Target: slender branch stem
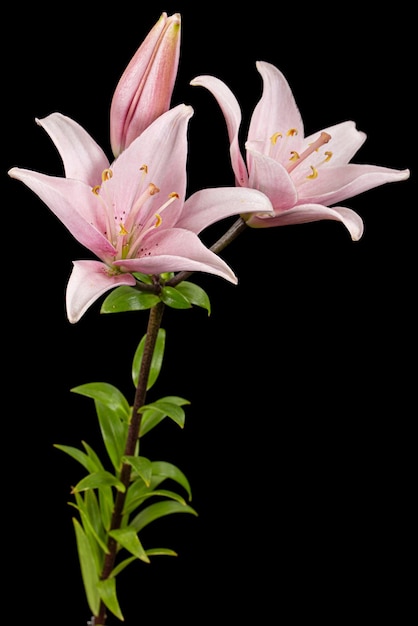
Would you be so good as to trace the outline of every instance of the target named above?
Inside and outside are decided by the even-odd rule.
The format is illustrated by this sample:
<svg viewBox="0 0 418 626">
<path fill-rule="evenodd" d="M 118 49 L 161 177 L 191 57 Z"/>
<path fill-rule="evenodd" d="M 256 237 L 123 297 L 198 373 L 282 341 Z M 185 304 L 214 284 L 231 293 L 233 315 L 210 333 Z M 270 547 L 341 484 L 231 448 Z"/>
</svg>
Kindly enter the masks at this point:
<svg viewBox="0 0 418 626">
<path fill-rule="evenodd" d="M 225 234 L 216 241 L 210 248 L 211 252 L 218 253 L 221 251 L 235 239 L 240 234 L 247 228 L 246 223 L 240 216 L 232 225 Z M 171 286 L 175 286 L 181 282 L 189 277 L 193 272 L 189 271 L 189 272 L 184 271 L 180 272 L 167 282 L 167 285 Z"/>
<path fill-rule="evenodd" d="M 132 411 L 125 450 L 125 457 L 134 455 L 139 434 L 142 415 L 139 410 L 145 403 L 149 373 L 158 333 L 160 327 L 165 306 L 162 301 L 150 310 L 149 318 L 144 348 L 139 375 Z M 131 466 L 125 463 L 121 467 L 120 480 L 125 487 L 125 492 L 117 491 L 115 500 L 115 504 L 112 516 L 110 530 L 120 529 L 123 515 L 123 509 L 130 480 Z M 110 575 L 114 566 L 117 548 L 117 541 L 109 537 L 107 546 L 109 551 L 105 556 L 101 577 L 102 580 L 107 579 Z M 101 602 L 99 613 L 94 619 L 94 626 L 104 626 L 106 622 L 106 606 Z"/>
</svg>

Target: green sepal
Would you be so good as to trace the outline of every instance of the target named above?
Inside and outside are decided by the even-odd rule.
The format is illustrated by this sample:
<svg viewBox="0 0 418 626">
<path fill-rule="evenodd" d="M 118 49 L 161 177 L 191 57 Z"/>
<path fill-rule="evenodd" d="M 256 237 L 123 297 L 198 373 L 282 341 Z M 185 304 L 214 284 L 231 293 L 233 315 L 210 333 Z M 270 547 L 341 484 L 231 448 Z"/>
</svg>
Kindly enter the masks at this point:
<svg viewBox="0 0 418 626">
<path fill-rule="evenodd" d="M 131 465 L 134 470 L 143 481 L 148 488 L 151 484 L 152 470 L 152 464 L 150 460 L 145 457 L 139 456 L 124 456 L 122 459 L 123 462 Z"/>
<path fill-rule="evenodd" d="M 120 621 L 124 621 L 123 615 L 121 611 L 117 597 L 116 586 L 116 581 L 114 577 L 110 577 L 103 580 L 98 581 L 97 589 L 101 599 L 106 606 Z"/>
<path fill-rule="evenodd" d="M 127 550 L 137 558 L 149 564 L 150 561 L 140 541 L 136 529 L 130 526 L 126 528 L 113 530 L 109 531 L 109 535 L 118 542 L 119 545 Z"/>
<path fill-rule="evenodd" d="M 200 307 L 206 309 L 209 316 L 211 313 L 211 306 L 208 294 L 199 286 L 191 282 L 187 281 L 183 281 L 177 285 L 176 289 L 192 304 Z"/>
<path fill-rule="evenodd" d="M 167 515 L 175 513 L 189 513 L 198 516 L 197 512 L 190 506 L 181 504 L 178 502 L 169 500 L 155 503 L 150 505 L 144 509 L 134 517 L 129 526 L 137 532 L 139 532 L 145 527 L 155 520 Z"/>
<path fill-rule="evenodd" d="M 98 591 L 99 575 L 96 568 L 96 560 L 89 541 L 85 532 L 77 519 L 73 517 L 73 522 L 75 531 L 77 548 L 82 576 L 86 597 L 90 610 L 93 615 L 97 615 L 100 607 L 100 596 Z"/>
<path fill-rule="evenodd" d="M 153 386 L 157 379 L 161 370 L 165 347 L 166 332 L 163 328 L 159 328 L 154 351 L 152 357 L 149 375 L 147 383 L 147 391 Z M 146 335 L 144 335 L 139 343 L 134 355 L 132 367 L 132 380 L 135 387 L 137 387 L 144 348 L 145 346 Z"/>
<path fill-rule="evenodd" d="M 190 404 L 189 400 L 176 396 L 166 396 L 154 402 L 143 406 L 140 410 L 142 414 L 139 437 L 143 436 L 161 422 L 165 417 L 169 417 L 174 421 L 182 428 L 184 427 L 185 419 L 185 414 L 181 406 Z"/>
<path fill-rule="evenodd" d="M 160 295 L 161 300 L 168 306 L 177 309 L 188 309 L 192 307 L 192 306 L 188 299 L 175 287 L 167 286 L 162 287 Z"/>
<path fill-rule="evenodd" d="M 114 313 L 130 311 L 147 310 L 159 303 L 160 299 L 156 294 L 145 291 L 142 291 L 130 286 L 120 286 L 116 288 L 106 297 L 101 306 L 100 313 Z"/>
<path fill-rule="evenodd" d="M 72 493 L 77 493 L 89 489 L 100 489 L 103 487 L 109 487 L 114 486 L 118 491 L 123 492 L 126 490 L 125 485 L 111 473 L 105 470 L 101 470 L 88 475 L 79 481 L 76 486 L 72 488 Z"/>
<path fill-rule="evenodd" d="M 130 414 L 130 406 L 124 395 L 112 384 L 99 382 L 80 385 L 71 389 L 72 392 L 89 397 L 104 404 L 116 414 L 114 415 L 124 420 L 129 422 Z"/>
</svg>

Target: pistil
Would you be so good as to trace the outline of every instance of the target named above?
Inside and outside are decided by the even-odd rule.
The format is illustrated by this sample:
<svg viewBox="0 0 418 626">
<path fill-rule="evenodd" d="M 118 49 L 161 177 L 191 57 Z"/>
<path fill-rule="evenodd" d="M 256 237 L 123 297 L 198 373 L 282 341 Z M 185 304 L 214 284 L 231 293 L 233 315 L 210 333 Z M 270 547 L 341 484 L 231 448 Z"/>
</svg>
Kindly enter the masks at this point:
<svg viewBox="0 0 418 626">
<path fill-rule="evenodd" d="M 299 156 L 296 152 L 292 152 L 292 156 L 290 160 L 290 164 L 286 168 L 289 173 L 292 171 L 309 156 L 316 151 L 322 146 L 330 141 L 331 135 L 325 132 L 321 132 L 319 138 L 309 146 Z M 316 176 L 311 174 L 310 178 L 315 178 Z M 315 168 L 312 167 L 313 173 L 315 173 Z"/>
</svg>

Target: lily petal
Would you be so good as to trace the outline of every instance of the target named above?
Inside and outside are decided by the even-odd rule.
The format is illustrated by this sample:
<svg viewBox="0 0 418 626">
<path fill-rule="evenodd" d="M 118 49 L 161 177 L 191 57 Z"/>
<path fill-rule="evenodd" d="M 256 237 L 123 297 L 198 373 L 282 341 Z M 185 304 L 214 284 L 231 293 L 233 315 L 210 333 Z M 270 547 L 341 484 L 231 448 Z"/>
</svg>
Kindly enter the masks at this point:
<svg viewBox="0 0 418 626">
<path fill-rule="evenodd" d="M 209 250 L 193 232 L 183 229 L 175 228 L 158 233 L 158 229 L 146 239 L 146 250 L 149 255 L 131 259 L 114 261 L 114 265 L 120 267 L 123 271 L 132 272 L 137 271 L 148 274 L 157 274 L 165 272 L 190 271 L 198 271 L 205 272 L 219 276 L 235 284 L 237 283 L 237 278 L 231 269 L 220 257 Z"/>
<path fill-rule="evenodd" d="M 109 167 L 109 162 L 105 154 L 101 148 L 88 133 L 88 132 L 72 119 L 59 113 L 54 113 L 42 119 L 36 119 L 37 124 L 43 128 L 48 134 L 54 143 L 61 156 L 63 162 L 66 177 L 76 179 L 84 182 L 92 187 L 100 182 L 102 171 Z"/>
<path fill-rule="evenodd" d="M 283 74 L 274 65 L 262 61 L 258 61 L 255 66 L 261 75 L 263 82 L 263 90 L 262 95 L 253 112 L 250 123 L 248 134 L 248 141 L 259 140 L 264 140 L 268 142 L 275 133 L 280 132 L 284 134 L 291 129 L 295 129 L 299 137 L 302 139 L 304 135 L 304 128 L 302 118 L 289 85 Z"/>
<path fill-rule="evenodd" d="M 192 107 L 180 104 L 162 115 L 145 129 L 115 161 L 112 166 L 114 176 L 107 182 L 112 191 L 113 196 L 118 198 L 118 203 L 126 207 L 131 207 L 134 203 L 138 193 L 141 179 L 145 175 L 148 182 L 156 185 L 159 191 L 158 195 L 164 203 L 172 193 L 176 193 L 180 200 L 180 207 L 183 203 L 186 191 L 187 133 L 187 128 L 189 120 L 193 114 Z M 174 225 L 177 211 L 173 205 L 164 212 L 164 220 L 167 227 Z"/>
<path fill-rule="evenodd" d="M 353 121 L 346 121 L 326 128 L 321 131 L 328 134 L 332 137 L 327 144 L 327 150 L 332 151 L 332 158 L 331 162 L 332 166 L 345 165 L 349 162 L 366 140 L 367 136 L 363 131 L 359 131 Z M 320 133 L 317 132 L 305 138 L 304 145 L 302 149 L 306 148 L 317 139 Z"/>
<path fill-rule="evenodd" d="M 275 210 L 282 210 L 297 203 L 297 191 L 291 177 L 282 164 L 252 148 L 254 142 L 247 142 L 246 145 L 250 176 L 249 181 L 249 185 L 254 188 L 258 189 L 269 197 Z"/>
<path fill-rule="evenodd" d="M 73 262 L 73 269 L 68 282 L 66 293 L 66 301 L 67 315 L 70 322 L 74 323 L 78 322 L 88 308 L 104 293 L 111 289 L 121 285 L 128 285 L 132 286 L 136 284 L 135 278 L 129 274 L 123 274 L 111 275 L 109 272 L 109 267 L 99 261 L 89 260 Z"/>
<path fill-rule="evenodd" d="M 277 214 L 273 217 L 260 218 L 259 216 L 252 216 L 247 224 L 255 228 L 271 227 L 305 223 L 323 220 L 333 220 L 342 222 L 349 232 L 353 241 L 357 241 L 361 238 L 364 228 L 363 222 L 360 216 L 352 210 L 344 207 L 327 207 L 316 204 L 302 204 Z"/>
<path fill-rule="evenodd" d="M 238 215 L 255 212 L 260 213 L 268 213 L 273 212 L 272 204 L 266 195 L 255 189 L 235 187 L 227 188 L 204 189 L 196 192 L 186 200 L 182 214 L 176 224 L 180 228 L 184 228 L 198 234 L 205 228 L 220 220 L 234 215 Z"/>
<path fill-rule="evenodd" d="M 115 250 L 102 231 L 107 227 L 102 222 L 102 216 L 98 211 L 98 204 L 90 187 L 82 181 L 50 176 L 29 170 L 18 168 L 12 168 L 8 173 L 12 177 L 26 184 L 49 208 L 60 220 L 75 238 L 80 243 L 94 252 L 97 256 L 102 257 L 115 254 Z"/>
<path fill-rule="evenodd" d="M 201 86 L 206 88 L 210 91 L 217 101 L 223 113 L 225 118 L 230 146 L 230 154 L 232 167 L 235 175 L 237 186 L 248 186 L 248 177 L 246 165 L 240 150 L 239 141 L 239 132 L 241 121 L 241 110 L 238 102 L 231 90 L 218 78 L 208 75 L 202 75 L 193 79 L 190 84 L 193 86 Z"/>
<path fill-rule="evenodd" d="M 408 169 L 403 170 L 399 170 L 373 165 L 350 163 L 344 166 L 336 167 L 322 168 L 318 177 L 308 185 L 301 185 L 298 190 L 299 192 L 299 201 L 329 205 L 334 204 L 386 183 L 406 180 L 410 173 Z"/>
</svg>

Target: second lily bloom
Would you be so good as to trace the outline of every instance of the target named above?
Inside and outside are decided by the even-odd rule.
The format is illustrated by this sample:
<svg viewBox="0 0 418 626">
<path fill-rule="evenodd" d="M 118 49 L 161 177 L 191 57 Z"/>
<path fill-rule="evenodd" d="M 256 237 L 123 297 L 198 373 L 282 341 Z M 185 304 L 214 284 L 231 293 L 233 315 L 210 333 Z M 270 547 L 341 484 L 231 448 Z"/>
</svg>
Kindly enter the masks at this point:
<svg viewBox="0 0 418 626">
<path fill-rule="evenodd" d="M 303 122 L 289 85 L 283 74 L 274 66 L 265 62 L 257 62 L 256 66 L 263 80 L 263 93 L 252 114 L 246 144 L 246 159 L 242 157 L 239 141 L 241 110 L 237 100 L 229 88 L 218 78 L 206 75 L 195 78 L 191 84 L 207 88 L 217 100 L 225 117 L 230 144 L 230 154 L 236 185 L 260 190 L 270 198 L 275 212 L 263 215 L 255 213 L 243 216 L 250 227 L 270 227 L 328 219 L 343 222 L 354 241 L 360 239 L 363 232 L 363 223 L 361 217 L 351 209 L 338 205 L 342 201 L 382 184 L 404 180 L 409 177 L 409 170 L 398 170 L 373 165 L 349 163 L 365 140 L 366 134 L 357 130 L 353 121 L 340 123 L 305 137 Z"/>
</svg>

